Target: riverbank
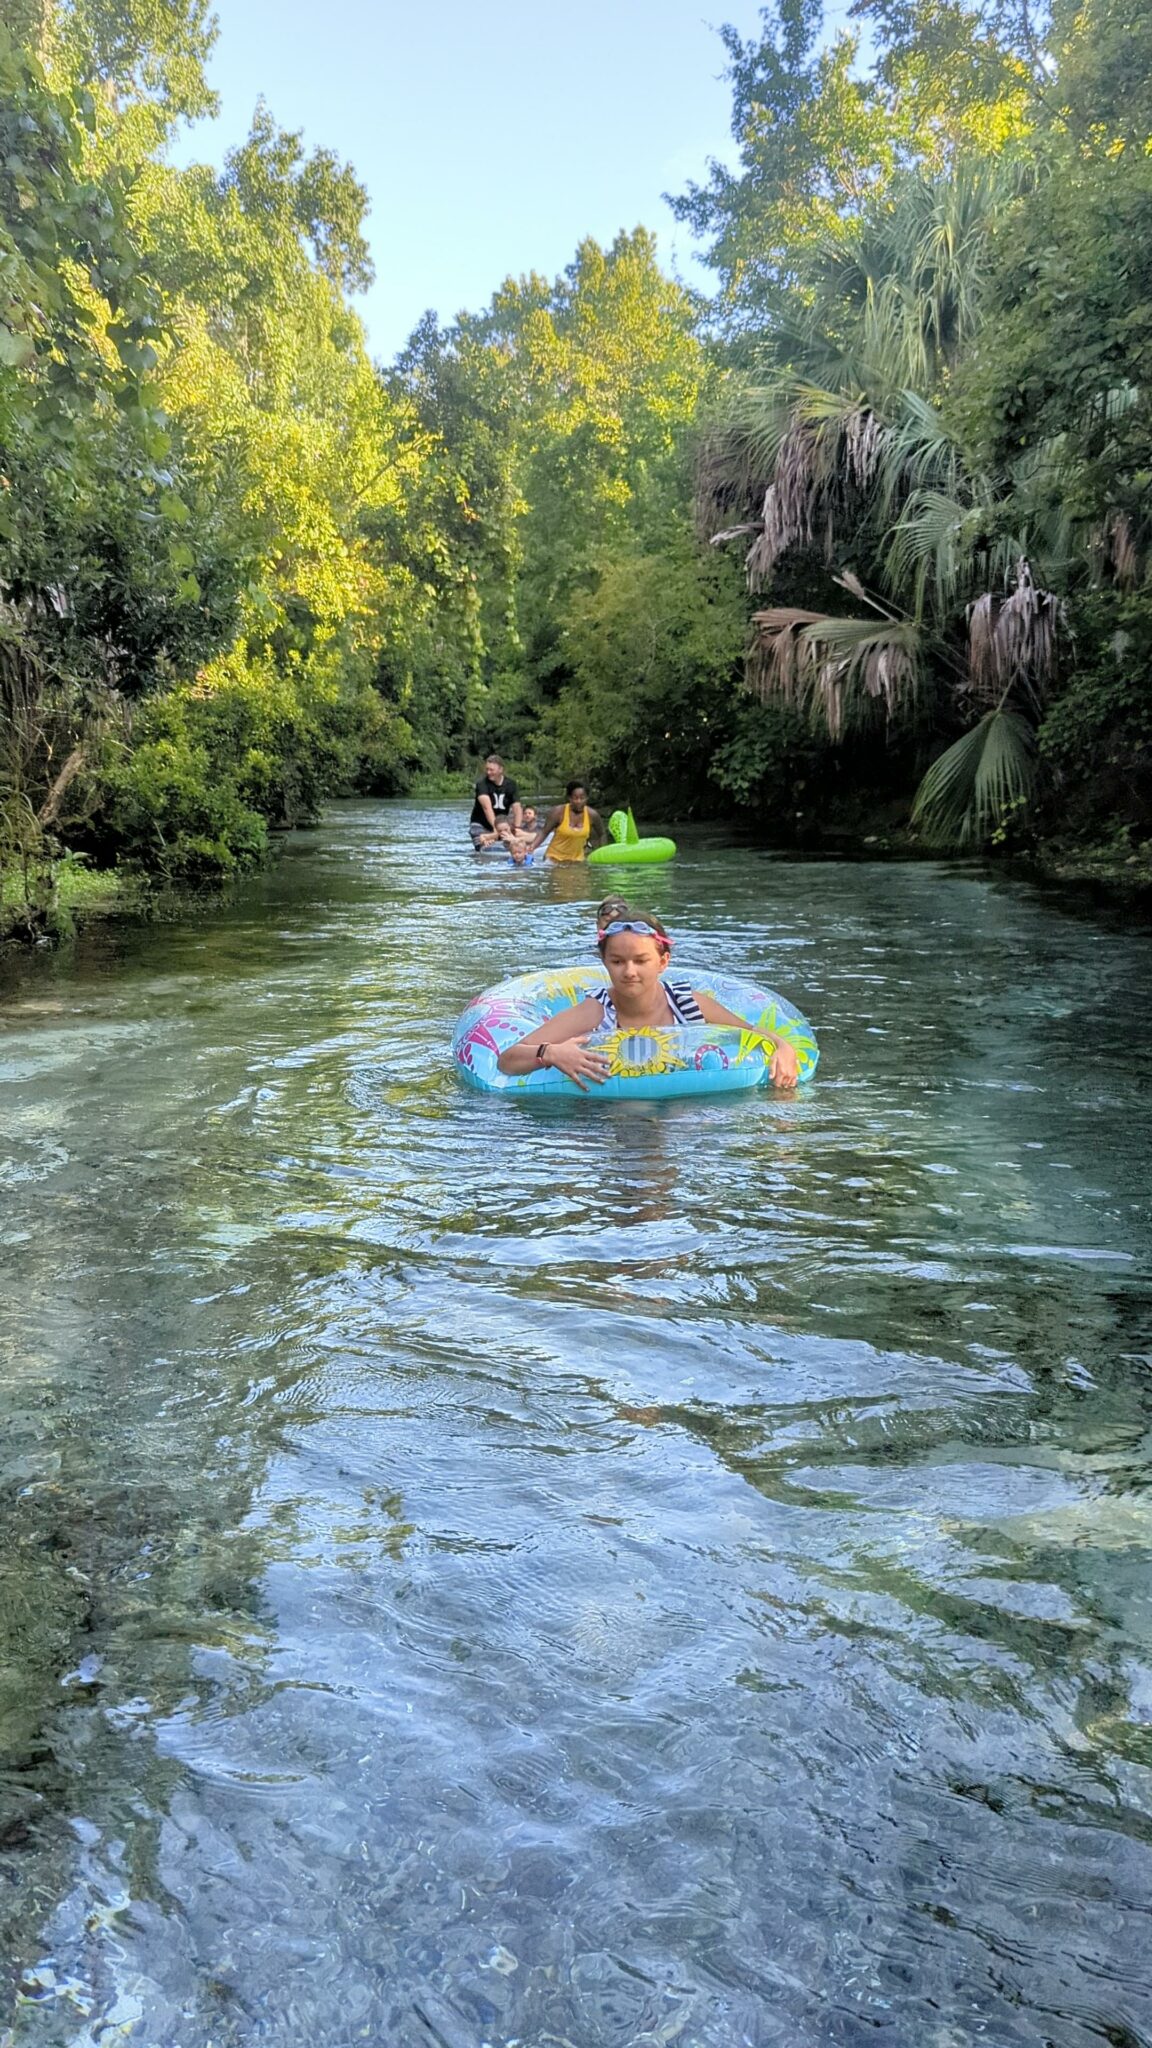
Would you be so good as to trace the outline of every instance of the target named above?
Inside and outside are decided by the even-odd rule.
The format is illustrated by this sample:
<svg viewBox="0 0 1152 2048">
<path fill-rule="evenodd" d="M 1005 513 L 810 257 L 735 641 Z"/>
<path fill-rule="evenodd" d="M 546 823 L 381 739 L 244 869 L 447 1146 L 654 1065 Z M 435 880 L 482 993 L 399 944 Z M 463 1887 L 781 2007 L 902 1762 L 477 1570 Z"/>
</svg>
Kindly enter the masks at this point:
<svg viewBox="0 0 1152 2048">
<path fill-rule="evenodd" d="M 1042 878 L 1057 882 L 1090 884 L 1110 892 L 1146 895 L 1152 892 L 1152 840 L 1132 848 L 1125 843 L 1113 841 L 1103 845 L 1078 847 L 1042 842 L 1029 857 L 1031 865 Z"/>
<path fill-rule="evenodd" d="M 66 857 L 28 882 L 16 871 L 0 877 L 0 944 L 58 943 L 73 936 L 82 924 L 121 911 L 139 908 L 141 887 L 116 872 L 91 870 L 81 859 Z"/>
</svg>

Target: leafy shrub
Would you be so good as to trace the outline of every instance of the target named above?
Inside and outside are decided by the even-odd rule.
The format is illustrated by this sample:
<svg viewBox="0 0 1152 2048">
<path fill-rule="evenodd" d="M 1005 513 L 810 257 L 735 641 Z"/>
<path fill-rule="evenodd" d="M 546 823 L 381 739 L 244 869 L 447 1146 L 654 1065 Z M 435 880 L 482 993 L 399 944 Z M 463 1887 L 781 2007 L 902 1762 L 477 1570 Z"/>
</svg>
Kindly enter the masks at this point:
<svg viewBox="0 0 1152 2048">
<path fill-rule="evenodd" d="M 710 761 L 718 739 L 727 736 L 733 716 L 744 631 L 744 603 L 731 564 L 699 553 L 685 524 L 670 535 L 664 551 L 638 550 L 603 562 L 592 587 L 572 599 L 563 623 L 562 651 L 571 679 L 540 721 L 532 751 L 537 773 L 558 781 L 582 773 L 607 797 L 662 800 L 681 813 L 707 802 Z"/>
<path fill-rule="evenodd" d="M 263 860 L 269 842 L 264 819 L 240 798 L 233 778 L 216 774 L 210 752 L 190 732 L 187 700 L 174 695 L 163 702 L 163 711 L 149 705 L 140 722 L 145 734 L 111 776 L 105 824 L 111 851 L 126 865 L 146 872 L 175 887 L 215 886 Z"/>
<path fill-rule="evenodd" d="M 1152 603 L 1146 593 L 1123 597 L 1114 592 L 1097 592 L 1078 601 L 1071 614 L 1077 662 L 1068 685 L 1046 716 L 1038 734 L 1040 756 L 1050 775 L 1047 825 L 1058 837 L 1083 836 L 1099 841 L 1127 832 L 1139 837 L 1152 836 Z"/>
<path fill-rule="evenodd" d="M 746 693 L 735 702 L 730 733 L 711 759 L 711 773 L 720 788 L 732 796 L 741 808 L 755 813 L 765 824 L 774 824 L 789 834 L 796 810 L 810 810 L 809 783 L 829 750 L 797 711 L 780 703 L 765 704 Z"/>
<path fill-rule="evenodd" d="M 404 742 L 403 724 L 366 684 L 345 681 L 334 653 L 277 663 L 266 650 L 252 653 L 241 644 L 203 670 L 196 681 L 146 700 L 136 712 L 130 745 L 109 769 L 101 854 L 176 886 L 199 888 L 226 882 L 266 858 L 269 829 L 312 823 L 325 796 L 354 787 L 374 753 L 382 760 Z"/>
</svg>

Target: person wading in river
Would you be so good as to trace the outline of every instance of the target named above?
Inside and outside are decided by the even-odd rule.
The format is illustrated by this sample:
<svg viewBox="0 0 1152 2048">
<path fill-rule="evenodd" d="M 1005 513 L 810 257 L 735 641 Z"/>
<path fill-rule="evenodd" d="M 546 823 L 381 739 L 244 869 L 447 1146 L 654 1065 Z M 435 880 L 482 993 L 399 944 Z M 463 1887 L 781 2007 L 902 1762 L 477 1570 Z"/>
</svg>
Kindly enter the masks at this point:
<svg viewBox="0 0 1152 2048">
<path fill-rule="evenodd" d="M 485 775 L 475 783 L 474 801 L 469 823 L 469 833 L 475 849 L 497 844 L 501 825 L 507 825 L 515 835 L 521 825 L 522 809 L 517 785 L 506 776 L 501 758 L 493 753 L 485 759 Z"/>
<path fill-rule="evenodd" d="M 584 859 L 588 851 L 606 843 L 608 835 L 599 814 L 588 805 L 585 785 L 578 781 L 567 784 L 565 803 L 550 809 L 529 848 L 532 853 L 549 837 L 548 860 L 560 864 L 572 864 Z"/>
<path fill-rule="evenodd" d="M 673 943 L 658 918 L 634 912 L 625 918 L 613 919 L 598 930 L 597 948 L 607 971 L 608 985 L 547 1020 L 499 1055 L 498 1068 L 507 1075 L 525 1075 L 540 1066 L 557 1068 L 583 1091 L 608 1079 L 607 1058 L 588 1043 L 593 1032 L 618 1029 L 639 1033 L 701 1023 L 728 1026 L 747 1033 L 749 1023 L 686 980 L 664 976 Z M 768 1074 L 775 1086 L 791 1090 L 798 1081 L 798 1060 L 792 1044 L 772 1032 L 762 1031 L 757 1035 L 773 1047 Z"/>
</svg>

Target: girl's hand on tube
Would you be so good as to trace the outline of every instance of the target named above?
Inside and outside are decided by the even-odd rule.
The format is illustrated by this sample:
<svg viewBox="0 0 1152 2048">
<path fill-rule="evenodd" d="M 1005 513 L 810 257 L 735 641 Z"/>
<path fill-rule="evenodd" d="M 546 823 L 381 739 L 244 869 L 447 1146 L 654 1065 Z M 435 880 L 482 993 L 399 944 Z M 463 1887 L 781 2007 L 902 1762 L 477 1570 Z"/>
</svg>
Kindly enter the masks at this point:
<svg viewBox="0 0 1152 2048">
<path fill-rule="evenodd" d="M 785 1089 L 795 1089 L 799 1077 L 798 1060 L 794 1047 L 787 1040 L 782 1040 L 776 1046 L 769 1063 L 769 1077 L 773 1085 Z"/>
<path fill-rule="evenodd" d="M 609 1062 L 602 1053 L 588 1049 L 589 1033 L 548 1045 L 546 1064 L 556 1069 L 574 1082 L 582 1092 L 588 1092 L 587 1084 L 602 1085 L 609 1076 Z"/>
</svg>

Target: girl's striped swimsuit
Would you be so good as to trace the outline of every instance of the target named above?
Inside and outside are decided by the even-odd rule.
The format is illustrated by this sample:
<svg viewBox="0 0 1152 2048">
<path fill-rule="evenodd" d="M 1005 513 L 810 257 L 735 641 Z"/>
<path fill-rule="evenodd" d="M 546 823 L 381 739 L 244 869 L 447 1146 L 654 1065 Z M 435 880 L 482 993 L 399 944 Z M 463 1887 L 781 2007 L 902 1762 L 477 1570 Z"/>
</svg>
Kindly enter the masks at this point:
<svg viewBox="0 0 1152 2048">
<path fill-rule="evenodd" d="M 663 979 L 662 985 L 670 1007 L 673 1022 L 680 1025 L 701 1024 L 706 1021 L 690 983 L 682 980 Z M 602 1007 L 604 1029 L 618 1029 L 618 1020 L 610 985 L 592 990 L 592 996 Z"/>
</svg>

